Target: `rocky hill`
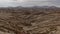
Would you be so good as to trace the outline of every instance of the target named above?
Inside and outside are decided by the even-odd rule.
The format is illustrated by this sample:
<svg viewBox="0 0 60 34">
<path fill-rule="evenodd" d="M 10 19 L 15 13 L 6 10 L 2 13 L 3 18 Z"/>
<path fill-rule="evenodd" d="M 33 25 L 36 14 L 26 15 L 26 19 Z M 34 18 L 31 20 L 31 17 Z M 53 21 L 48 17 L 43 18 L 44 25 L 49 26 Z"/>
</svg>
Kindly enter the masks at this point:
<svg viewBox="0 0 60 34">
<path fill-rule="evenodd" d="M 0 30 L 1 32 L 0 33 L 3 34 L 60 34 L 60 8 L 54 7 L 53 8 L 51 7 L 48 8 L 44 7 L 46 8 L 38 7 L 39 8 L 35 7 L 31 8 L 33 7 L 23 7 L 25 8 L 21 7 L 21 8 L 16 7 L 14 8 L 0 8 Z"/>
</svg>

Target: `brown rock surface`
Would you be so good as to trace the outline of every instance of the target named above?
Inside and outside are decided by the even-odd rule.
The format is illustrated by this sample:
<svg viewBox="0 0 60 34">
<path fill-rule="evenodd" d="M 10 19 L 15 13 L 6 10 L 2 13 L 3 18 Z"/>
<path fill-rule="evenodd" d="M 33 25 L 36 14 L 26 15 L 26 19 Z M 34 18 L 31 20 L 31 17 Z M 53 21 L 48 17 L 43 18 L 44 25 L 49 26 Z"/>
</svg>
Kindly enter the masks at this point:
<svg viewBox="0 0 60 34">
<path fill-rule="evenodd" d="M 1 32 L 0 33 L 3 34 L 1 33 L 6 34 L 60 34 L 60 28 L 59 30 L 60 26 L 60 10 L 55 9 L 57 10 L 50 9 L 46 10 L 48 9 L 39 9 L 41 10 L 34 9 L 30 10 L 32 9 L 28 9 L 24 8 L 26 9 L 19 9 L 15 10 L 11 9 L 7 10 L 9 9 L 0 9 L 0 30 Z M 4 13 L 4 11 L 5 11 L 5 12 Z"/>
</svg>

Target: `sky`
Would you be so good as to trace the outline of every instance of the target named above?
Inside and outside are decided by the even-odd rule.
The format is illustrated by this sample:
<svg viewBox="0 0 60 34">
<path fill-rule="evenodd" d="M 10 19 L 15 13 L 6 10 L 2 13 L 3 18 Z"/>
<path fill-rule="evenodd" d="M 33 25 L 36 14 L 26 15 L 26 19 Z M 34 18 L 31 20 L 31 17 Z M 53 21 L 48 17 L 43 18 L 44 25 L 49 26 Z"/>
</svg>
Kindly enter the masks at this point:
<svg viewBox="0 0 60 34">
<path fill-rule="evenodd" d="M 55 6 L 60 7 L 60 0 L 0 0 L 0 7 L 12 7 L 21 6 L 25 7 L 36 6 Z"/>
</svg>

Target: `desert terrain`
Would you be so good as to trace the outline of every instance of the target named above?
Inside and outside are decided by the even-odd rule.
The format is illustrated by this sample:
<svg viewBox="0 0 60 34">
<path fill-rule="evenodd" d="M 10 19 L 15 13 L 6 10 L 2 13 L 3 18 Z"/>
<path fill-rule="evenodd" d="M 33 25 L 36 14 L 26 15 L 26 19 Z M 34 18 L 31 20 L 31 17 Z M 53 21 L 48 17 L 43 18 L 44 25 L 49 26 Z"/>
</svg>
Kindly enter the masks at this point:
<svg viewBox="0 0 60 34">
<path fill-rule="evenodd" d="M 27 7 L 23 8 L 23 7 L 18 8 L 20 7 L 16 7 L 14 8 L 11 7 L 7 8 L 0 8 L 0 34 L 60 34 L 60 8 L 56 7 L 52 7 L 46 8 L 48 7 L 42 8 L 44 7 Z"/>
</svg>

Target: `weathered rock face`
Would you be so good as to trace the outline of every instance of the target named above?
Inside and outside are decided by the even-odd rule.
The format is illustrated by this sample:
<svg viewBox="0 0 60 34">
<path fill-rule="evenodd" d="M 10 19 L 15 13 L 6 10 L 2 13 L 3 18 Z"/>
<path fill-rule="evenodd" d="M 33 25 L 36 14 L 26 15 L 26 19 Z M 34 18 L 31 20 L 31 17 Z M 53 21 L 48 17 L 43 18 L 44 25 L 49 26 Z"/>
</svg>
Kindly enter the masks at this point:
<svg viewBox="0 0 60 34">
<path fill-rule="evenodd" d="M 0 34 L 15 34 L 13 33 L 8 33 L 0 31 Z"/>
<path fill-rule="evenodd" d="M 35 10 L 35 9 L 32 9 L 30 8 L 30 9 L 26 9 L 26 8 L 25 9 L 17 9 L 17 10 L 9 9 L 8 11 L 6 8 L 4 11 L 2 8 L 0 11 L 2 12 L 0 12 L 0 31 L 2 31 L 2 32 L 0 32 L 1 34 L 3 33 L 4 34 L 6 33 L 6 34 L 10 34 L 11 33 L 11 34 L 60 34 L 60 29 L 59 28 L 60 28 L 60 11 L 58 10 L 49 9 L 48 11 L 47 9 L 41 9 L 39 10 L 39 9 L 37 9 Z M 6 32 L 4 33 L 4 32 Z M 2 11 L 3 11 L 3 12 Z M 5 12 L 4 12 L 5 11 Z"/>
</svg>

